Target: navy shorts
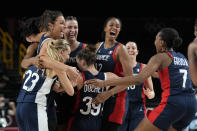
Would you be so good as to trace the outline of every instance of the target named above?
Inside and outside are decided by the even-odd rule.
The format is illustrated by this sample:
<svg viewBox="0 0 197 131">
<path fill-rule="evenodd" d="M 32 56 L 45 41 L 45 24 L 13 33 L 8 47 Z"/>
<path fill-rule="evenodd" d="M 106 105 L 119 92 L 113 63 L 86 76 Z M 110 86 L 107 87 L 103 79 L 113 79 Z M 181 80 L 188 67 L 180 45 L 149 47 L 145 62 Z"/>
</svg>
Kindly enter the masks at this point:
<svg viewBox="0 0 197 131">
<path fill-rule="evenodd" d="M 181 94 L 183 95 L 179 95 L 164 97 L 162 98 L 161 102 L 158 107 L 157 107 L 149 114 L 148 118 L 150 121 L 152 123 L 157 127 L 162 130 L 166 131 L 171 126 L 177 130 L 181 130 L 187 127 L 187 125 L 191 122 L 195 115 L 196 110 L 196 106 L 197 102 L 194 94 Z"/>
<path fill-rule="evenodd" d="M 140 102 L 134 102 L 136 103 L 129 102 L 129 108 L 127 112 L 126 117 L 123 122 L 123 123 L 120 127 L 118 131 L 133 131 L 145 116 L 146 109 L 144 103 Z"/>
<path fill-rule="evenodd" d="M 67 131 L 100 131 L 101 129 L 101 118 L 77 118 L 71 117 L 71 120 L 70 118 L 68 126 Z"/>
<path fill-rule="evenodd" d="M 48 131 L 48 120 L 47 116 L 46 107 L 35 103 L 17 103 L 16 114 L 16 121 L 20 131 Z"/>
</svg>

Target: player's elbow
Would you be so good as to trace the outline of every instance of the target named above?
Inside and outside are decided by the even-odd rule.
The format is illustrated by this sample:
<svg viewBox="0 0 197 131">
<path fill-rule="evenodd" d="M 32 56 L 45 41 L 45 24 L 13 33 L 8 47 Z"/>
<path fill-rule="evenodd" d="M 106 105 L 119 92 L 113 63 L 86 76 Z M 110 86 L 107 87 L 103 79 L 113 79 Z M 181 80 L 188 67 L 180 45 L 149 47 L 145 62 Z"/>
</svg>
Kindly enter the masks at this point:
<svg viewBox="0 0 197 131">
<path fill-rule="evenodd" d="M 27 67 L 25 63 L 24 62 L 24 61 L 21 62 L 21 66 L 23 69 L 27 69 Z"/>
<path fill-rule="evenodd" d="M 74 90 L 70 90 L 72 91 L 67 91 L 67 93 L 69 96 L 73 96 L 74 94 Z"/>
<path fill-rule="evenodd" d="M 68 88 L 64 91 L 70 96 L 73 96 L 74 94 L 74 90 L 72 86 Z"/>
</svg>

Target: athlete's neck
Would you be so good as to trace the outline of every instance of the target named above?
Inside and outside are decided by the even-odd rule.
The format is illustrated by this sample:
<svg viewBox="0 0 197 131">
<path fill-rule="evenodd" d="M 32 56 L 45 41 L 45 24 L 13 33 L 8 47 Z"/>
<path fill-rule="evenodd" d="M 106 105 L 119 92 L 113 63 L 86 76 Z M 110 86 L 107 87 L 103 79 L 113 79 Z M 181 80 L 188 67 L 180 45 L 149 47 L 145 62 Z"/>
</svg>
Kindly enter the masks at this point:
<svg viewBox="0 0 197 131">
<path fill-rule="evenodd" d="M 135 58 L 132 58 L 130 61 L 131 66 L 134 67 L 137 65 L 137 62 Z"/>
<path fill-rule="evenodd" d="M 113 41 L 109 40 L 105 40 L 104 45 L 104 47 L 105 49 L 113 47 L 117 42 L 116 40 Z"/>
<path fill-rule="evenodd" d="M 77 41 L 69 41 L 71 50 L 71 52 L 75 50 L 79 45 L 79 42 Z"/>
</svg>

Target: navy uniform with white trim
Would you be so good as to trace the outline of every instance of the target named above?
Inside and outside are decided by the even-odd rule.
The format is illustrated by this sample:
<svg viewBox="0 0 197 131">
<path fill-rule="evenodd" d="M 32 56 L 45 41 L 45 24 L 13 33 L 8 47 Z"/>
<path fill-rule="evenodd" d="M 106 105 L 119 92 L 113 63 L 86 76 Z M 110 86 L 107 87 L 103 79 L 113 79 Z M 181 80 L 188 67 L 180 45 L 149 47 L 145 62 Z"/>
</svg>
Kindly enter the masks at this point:
<svg viewBox="0 0 197 131">
<path fill-rule="evenodd" d="M 48 96 L 54 83 L 55 83 L 56 77 L 54 78 L 50 78 L 45 75 L 45 69 L 41 69 L 39 70 L 34 66 L 30 66 L 26 72 L 25 75 L 23 84 L 18 96 L 17 101 L 16 118 L 20 131 L 48 131 L 48 125 L 47 110 L 46 112 L 47 106 Z"/>
<path fill-rule="evenodd" d="M 69 120 L 68 129 L 67 131 L 100 131 L 101 129 L 102 112 L 103 108 L 103 104 L 99 104 L 97 105 L 92 103 L 92 99 L 96 97 L 97 95 L 98 94 L 106 90 L 106 88 L 93 88 L 92 85 L 89 85 L 85 84 L 77 93 L 77 97 L 73 112 L 74 112 L 74 116 Z M 106 77 L 105 74 L 106 73 L 100 72 L 96 75 L 92 75 L 89 71 L 85 71 L 81 73 L 83 77 L 83 81 L 85 81 L 91 79 L 98 79 L 105 80 Z"/>
</svg>

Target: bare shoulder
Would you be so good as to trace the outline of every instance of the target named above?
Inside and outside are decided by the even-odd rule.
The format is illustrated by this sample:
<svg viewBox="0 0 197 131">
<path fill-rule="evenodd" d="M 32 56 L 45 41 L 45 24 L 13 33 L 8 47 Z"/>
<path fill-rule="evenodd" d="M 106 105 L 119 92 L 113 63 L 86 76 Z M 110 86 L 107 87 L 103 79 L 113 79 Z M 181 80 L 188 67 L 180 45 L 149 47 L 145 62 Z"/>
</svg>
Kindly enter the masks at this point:
<svg viewBox="0 0 197 131">
<path fill-rule="evenodd" d="M 154 59 L 158 60 L 162 60 L 170 57 L 167 53 L 163 52 L 165 53 L 158 53 L 153 56 Z"/>
<path fill-rule="evenodd" d="M 121 54 L 123 53 L 127 53 L 127 51 L 126 46 L 121 43 L 120 44 L 117 48 L 116 50 L 116 54 L 120 54 L 119 53 Z"/>
<path fill-rule="evenodd" d="M 193 50 L 197 48 L 197 40 L 196 40 L 192 42 L 191 42 L 188 47 L 189 50 Z"/>
<path fill-rule="evenodd" d="M 152 56 L 150 60 L 149 59 L 149 63 L 152 62 L 150 63 L 154 63 L 154 65 L 156 65 L 160 67 L 160 69 L 162 69 L 170 65 L 172 61 L 172 58 L 166 53 L 157 53 L 156 55 Z"/>
<path fill-rule="evenodd" d="M 45 40 L 42 46 L 39 54 L 41 55 L 46 54 L 47 44 L 47 43 L 52 41 L 55 40 L 51 38 L 46 40 Z"/>
</svg>

